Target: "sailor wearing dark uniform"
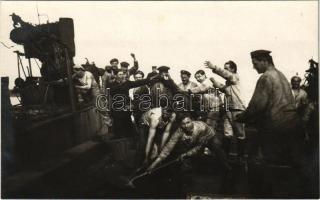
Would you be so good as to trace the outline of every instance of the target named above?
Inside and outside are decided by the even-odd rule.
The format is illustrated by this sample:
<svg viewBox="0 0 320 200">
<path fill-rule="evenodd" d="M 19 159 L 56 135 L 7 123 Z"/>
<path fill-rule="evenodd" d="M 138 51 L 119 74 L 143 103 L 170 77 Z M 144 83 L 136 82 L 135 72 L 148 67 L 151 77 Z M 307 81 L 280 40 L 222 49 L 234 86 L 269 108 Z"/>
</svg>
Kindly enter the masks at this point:
<svg viewBox="0 0 320 200">
<path fill-rule="evenodd" d="M 137 123 L 138 123 L 143 113 L 143 109 L 140 107 L 140 103 L 144 97 L 144 96 L 149 95 L 149 89 L 147 85 L 145 85 L 138 87 L 134 88 L 129 91 L 132 96 L 132 104 L 133 116 L 136 124 Z M 144 77 L 144 73 L 141 71 L 137 71 L 134 75 L 134 79 L 135 81 L 142 80 Z"/>
<path fill-rule="evenodd" d="M 112 101 L 123 100 L 124 107 L 122 103 L 120 104 L 116 104 L 110 103 L 115 106 L 113 106 L 111 112 L 112 117 L 114 122 L 113 127 L 113 131 L 116 138 L 130 137 L 134 136 L 135 129 L 131 119 L 130 102 L 129 93 L 129 89 L 141 86 L 150 83 L 150 79 L 143 79 L 135 81 L 131 81 L 127 79 L 127 75 L 123 71 L 119 71 L 117 75 L 116 82 L 110 84 L 108 88 L 109 88 Z"/>
<path fill-rule="evenodd" d="M 123 71 L 124 74 L 126 74 L 126 77 L 129 81 L 130 76 L 136 73 L 139 67 L 138 61 L 136 59 L 135 54 L 131 53 L 131 57 L 133 58 L 134 63 L 133 68 L 132 66 L 129 70 L 128 68 L 130 64 L 127 62 L 121 62 L 120 65 L 121 66 L 120 70 Z"/>
<path fill-rule="evenodd" d="M 255 156 L 250 154 L 248 170 L 249 178 L 249 185 L 254 196 L 258 198 L 301 198 L 303 186 L 305 187 L 303 175 L 303 168 L 308 165 L 303 163 L 302 148 L 303 134 L 300 119 L 296 111 L 296 108 L 290 85 L 285 76 L 274 65 L 271 54 L 270 56 L 271 51 L 263 50 L 251 51 L 251 55 L 253 66 L 261 76 L 257 82 L 254 93 L 246 110 L 236 117 L 236 121 L 244 123 L 252 123 L 259 131 L 258 139 L 256 142 L 260 147 L 260 153 Z"/>
<path fill-rule="evenodd" d="M 150 93 L 152 100 L 152 107 L 159 107 L 159 102 L 161 99 L 163 95 L 164 97 L 162 98 L 168 99 L 168 105 L 171 101 L 172 100 L 174 91 L 172 91 L 172 87 L 168 86 L 173 82 L 171 79 L 169 74 L 169 70 L 170 68 L 166 66 L 162 66 L 158 68 L 159 74 L 159 75 L 162 79 L 162 81 L 159 81 L 151 85 L 150 89 Z"/>
<path fill-rule="evenodd" d="M 147 78 L 154 76 L 158 74 L 157 67 L 158 66 L 152 66 L 152 72 L 148 73 Z"/>
</svg>

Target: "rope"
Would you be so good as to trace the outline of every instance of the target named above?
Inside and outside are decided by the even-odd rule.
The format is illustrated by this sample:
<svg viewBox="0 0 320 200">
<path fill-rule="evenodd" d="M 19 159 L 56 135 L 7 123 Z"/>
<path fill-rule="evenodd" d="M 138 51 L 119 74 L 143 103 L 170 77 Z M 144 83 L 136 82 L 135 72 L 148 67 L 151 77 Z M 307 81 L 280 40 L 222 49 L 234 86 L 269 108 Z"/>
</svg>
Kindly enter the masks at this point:
<svg viewBox="0 0 320 200">
<path fill-rule="evenodd" d="M 19 60 L 22 70 L 24 74 L 25 78 L 27 77 L 21 60 L 19 57 Z"/>
<path fill-rule="evenodd" d="M 180 157 L 176 159 L 166 163 L 167 164 L 164 164 L 160 166 L 149 172 L 145 172 L 130 179 L 129 184 L 132 184 L 135 180 L 139 178 L 150 174 L 153 173 L 153 172 L 165 167 L 170 165 L 180 160 Z"/>
<path fill-rule="evenodd" d="M 3 46 L 9 49 L 13 48 L 15 46 L 10 46 L 10 47 L 5 44 L 2 42 L 0 42 Z"/>
<path fill-rule="evenodd" d="M 34 57 L 34 60 L 39 69 L 40 71 L 41 69 L 36 59 Z"/>
<path fill-rule="evenodd" d="M 16 93 L 15 96 L 21 105 L 21 101 L 17 95 Z"/>
</svg>

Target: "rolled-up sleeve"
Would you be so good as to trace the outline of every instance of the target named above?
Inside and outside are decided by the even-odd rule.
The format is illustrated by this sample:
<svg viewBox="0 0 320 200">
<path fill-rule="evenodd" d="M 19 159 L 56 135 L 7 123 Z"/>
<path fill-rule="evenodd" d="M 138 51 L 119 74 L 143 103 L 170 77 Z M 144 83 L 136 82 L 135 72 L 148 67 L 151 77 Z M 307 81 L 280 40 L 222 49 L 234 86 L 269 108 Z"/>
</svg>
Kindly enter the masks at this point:
<svg viewBox="0 0 320 200">
<path fill-rule="evenodd" d="M 228 71 L 229 70 L 226 70 L 222 68 L 217 67 L 213 69 L 212 68 L 212 72 L 222 77 L 232 83 L 235 84 L 238 82 L 238 78 L 237 78 L 236 74 L 233 73 Z"/>
</svg>

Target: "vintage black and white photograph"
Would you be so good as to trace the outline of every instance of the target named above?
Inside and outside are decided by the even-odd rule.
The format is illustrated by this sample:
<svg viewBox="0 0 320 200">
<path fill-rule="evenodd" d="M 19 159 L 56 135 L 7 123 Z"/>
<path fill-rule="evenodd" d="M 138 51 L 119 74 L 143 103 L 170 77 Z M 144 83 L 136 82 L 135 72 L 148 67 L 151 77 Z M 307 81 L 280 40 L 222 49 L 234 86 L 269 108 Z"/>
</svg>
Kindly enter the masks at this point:
<svg viewBox="0 0 320 200">
<path fill-rule="evenodd" d="M 318 1 L 306 1 L 68 1 L 0 1 L 0 65 L 1 87 L 1 198 L 6 199 L 260 199 L 319 199 L 319 123 L 318 22 Z"/>
</svg>

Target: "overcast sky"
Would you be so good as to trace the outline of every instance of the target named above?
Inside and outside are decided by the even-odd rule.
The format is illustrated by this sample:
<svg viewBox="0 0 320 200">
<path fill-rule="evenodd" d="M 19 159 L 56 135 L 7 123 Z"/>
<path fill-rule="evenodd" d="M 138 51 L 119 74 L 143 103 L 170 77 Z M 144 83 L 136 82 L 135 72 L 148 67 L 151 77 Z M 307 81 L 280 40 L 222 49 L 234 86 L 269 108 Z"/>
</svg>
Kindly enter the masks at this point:
<svg viewBox="0 0 320 200">
<path fill-rule="evenodd" d="M 297 72 L 302 76 L 308 65 L 308 60 L 313 57 L 318 62 L 318 1 L 289 1 L 277 2 L 273 1 L 261 2 L 248 1 L 244 2 L 207 2 L 163 2 L 159 1 L 151 2 L 76 2 L 72 1 L 64 2 L 24 2 L 0 1 L 0 12 L 1 16 L 0 31 L 0 41 L 13 48 L 7 49 L 0 43 L 0 76 L 10 76 L 10 88 L 14 87 L 13 82 L 17 75 L 16 55 L 11 52 L 15 50 L 24 51 L 21 47 L 10 41 L 9 34 L 13 26 L 9 14 L 16 13 L 25 21 L 38 25 L 37 6 L 40 14 L 45 14 L 49 16 L 49 22 L 59 21 L 59 17 L 69 17 L 74 19 L 76 53 L 75 60 L 77 64 L 85 63 L 85 57 L 95 62 L 98 67 L 103 67 L 108 64 L 110 59 L 115 57 L 122 61 L 128 61 L 132 63 L 130 52 L 135 53 L 142 70 L 146 73 L 150 71 L 152 65 L 166 65 L 171 67 L 171 73 L 176 82 L 180 82 L 179 71 L 185 69 L 193 73 L 199 69 L 203 69 L 203 61 L 209 60 L 221 67 L 227 60 L 232 60 L 237 63 L 245 99 L 249 100 L 254 89 L 256 81 L 259 76 L 251 65 L 250 52 L 257 49 L 266 49 L 271 50 L 275 65 L 289 78 Z M 41 16 L 41 23 L 46 23 L 47 17 Z M 39 71 L 33 62 L 33 70 L 39 75 Z M 214 76 L 210 71 L 206 70 L 208 76 Z M 27 65 L 26 59 L 23 64 Z"/>
</svg>

